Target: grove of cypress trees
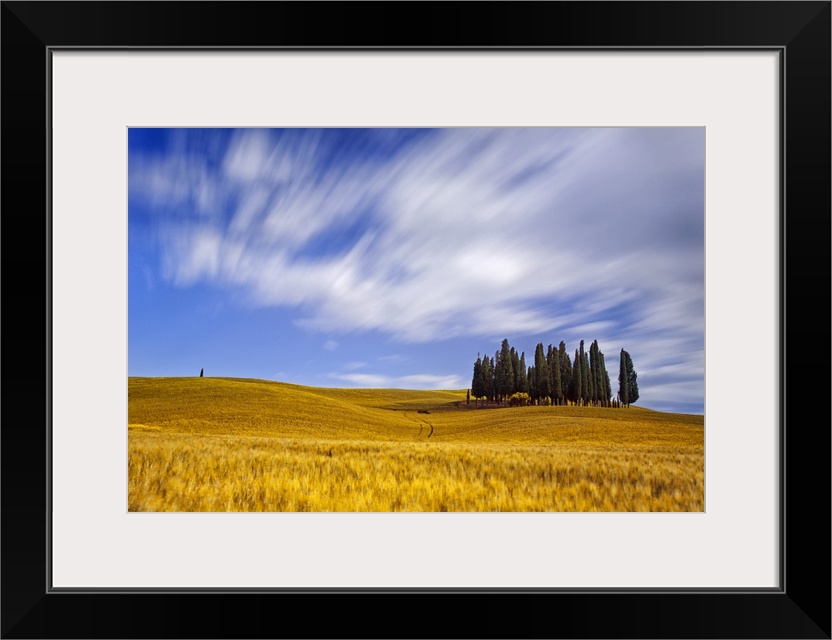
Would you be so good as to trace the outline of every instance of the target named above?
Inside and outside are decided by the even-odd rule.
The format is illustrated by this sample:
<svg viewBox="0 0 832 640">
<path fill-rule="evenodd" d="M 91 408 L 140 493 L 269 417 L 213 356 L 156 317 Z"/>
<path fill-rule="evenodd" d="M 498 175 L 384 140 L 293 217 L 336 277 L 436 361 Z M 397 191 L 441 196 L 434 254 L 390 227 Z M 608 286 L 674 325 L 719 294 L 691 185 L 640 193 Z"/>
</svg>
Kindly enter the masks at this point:
<svg viewBox="0 0 832 640">
<path fill-rule="evenodd" d="M 606 368 L 604 354 L 600 350 L 597 340 L 593 340 L 587 351 L 582 339 L 572 361 L 563 340 L 556 349 L 551 343 L 545 351 L 542 343 L 538 343 L 535 349 L 533 366 L 526 366 L 525 352 L 520 353 L 504 338 L 500 349 L 496 351 L 493 358 L 478 356 L 474 365 L 470 393 L 477 400 L 484 398 L 490 402 L 506 403 L 508 398 L 516 393 L 528 393 L 533 403 L 539 405 L 543 399 L 555 406 L 571 403 L 578 406 L 613 407 L 628 406 L 638 399 L 637 375 L 628 351 L 621 349 L 619 374 L 619 388 L 617 396 L 613 397 L 609 373 Z"/>
</svg>

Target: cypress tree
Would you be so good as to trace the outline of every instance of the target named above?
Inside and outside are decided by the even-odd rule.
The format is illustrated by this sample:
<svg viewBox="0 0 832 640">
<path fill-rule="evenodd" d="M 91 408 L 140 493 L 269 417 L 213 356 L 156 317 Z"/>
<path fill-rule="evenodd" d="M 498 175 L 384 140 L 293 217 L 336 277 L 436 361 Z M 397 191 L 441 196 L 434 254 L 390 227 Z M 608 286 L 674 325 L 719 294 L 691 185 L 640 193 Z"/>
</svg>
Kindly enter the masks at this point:
<svg viewBox="0 0 832 640">
<path fill-rule="evenodd" d="M 520 378 L 525 376 L 525 368 L 521 368 L 521 364 L 519 356 L 515 348 L 511 347 L 510 352 L 512 371 L 512 376 L 511 391 L 509 395 L 522 391 L 520 387 Z"/>
<path fill-rule="evenodd" d="M 527 375 L 527 368 L 525 360 L 525 353 L 522 351 L 517 369 L 517 391 L 523 393 L 529 393 L 529 387 Z"/>
<path fill-rule="evenodd" d="M 611 396 L 612 398 L 610 379 L 608 372 L 605 366 L 604 356 L 603 352 L 599 352 L 601 370 L 603 375 L 604 395 L 604 406 L 609 407 L 611 402 Z"/>
<path fill-rule="evenodd" d="M 594 340 L 590 348 L 590 366 L 593 383 L 593 403 L 597 406 L 605 406 L 608 399 L 606 396 L 606 386 L 604 376 L 603 355 L 600 351 L 597 340 Z"/>
<path fill-rule="evenodd" d="M 593 393 L 594 393 L 592 376 L 589 367 L 588 354 L 585 350 L 583 353 L 582 372 L 582 385 L 583 389 L 584 405 L 587 406 L 591 405 Z"/>
<path fill-rule="evenodd" d="M 563 405 L 563 395 L 562 376 L 560 362 L 560 355 L 559 351 L 553 348 L 553 362 L 550 368 L 553 382 L 553 394 L 557 405 Z"/>
<path fill-rule="evenodd" d="M 472 392 L 475 398 L 475 400 L 481 398 L 484 394 L 484 387 L 482 377 L 482 361 L 480 356 L 478 353 L 478 357 L 474 365 L 473 375 L 471 387 Z"/>
<path fill-rule="evenodd" d="M 546 357 L 549 379 L 549 395 L 550 401 L 553 406 L 556 404 L 555 375 L 555 371 L 558 369 L 555 362 L 555 352 L 551 344 L 547 346 Z"/>
<path fill-rule="evenodd" d="M 595 341 L 589 346 L 589 363 L 591 386 L 590 401 L 593 406 L 597 406 L 597 401 L 599 400 L 598 393 L 598 386 L 597 382 L 598 376 L 598 361 L 596 353 L 596 348 L 597 346 Z"/>
<path fill-rule="evenodd" d="M 619 388 L 618 397 L 621 404 L 625 407 L 629 405 L 629 389 L 627 368 L 627 364 L 630 359 L 629 354 L 622 348 L 620 355 L 619 382 Z"/>
<path fill-rule="evenodd" d="M 548 367 L 542 343 L 538 343 L 536 348 L 535 359 L 536 379 L 537 395 L 539 399 L 547 398 L 550 394 L 550 383 L 548 371 Z"/>
<path fill-rule="evenodd" d="M 491 369 L 491 364 L 489 359 L 487 356 L 483 358 L 481 367 L 482 387 L 483 397 L 488 401 L 490 400 L 493 392 Z"/>
<path fill-rule="evenodd" d="M 495 357 L 491 359 L 491 365 L 490 369 L 491 377 L 491 400 L 495 402 L 498 400 L 497 381 L 497 370 L 498 372 L 497 364 L 499 356 L 499 352 L 495 353 Z"/>
<path fill-rule="evenodd" d="M 582 386 L 581 363 L 582 361 L 580 357 L 579 350 L 576 349 L 574 363 L 573 361 L 572 379 L 572 383 L 571 387 L 572 391 L 572 399 L 575 404 L 579 406 L 582 395 Z"/>
<path fill-rule="evenodd" d="M 513 392 L 513 386 L 514 378 L 511 355 L 508 340 L 504 339 L 502 343 L 501 349 L 497 356 L 498 360 L 495 366 L 497 382 L 496 387 L 496 392 L 500 401 L 504 402 L 507 397 Z"/>
<path fill-rule="evenodd" d="M 537 393 L 536 374 L 536 370 L 534 366 L 528 368 L 527 378 L 528 382 L 529 390 L 528 392 L 533 403 L 536 404 L 538 397 Z"/>
<path fill-rule="evenodd" d="M 637 380 L 637 374 L 634 369 L 629 353 L 625 352 L 626 358 L 626 365 L 628 388 L 628 393 L 629 403 L 632 404 L 638 400 L 639 394 Z"/>
<path fill-rule="evenodd" d="M 584 340 L 580 341 L 579 355 L 580 365 L 579 369 L 581 378 L 581 391 L 579 399 L 584 407 L 589 401 L 591 397 L 591 379 L 587 355 L 586 351 L 584 349 Z"/>
<path fill-rule="evenodd" d="M 572 364 L 568 352 L 567 353 L 565 342 L 561 341 L 559 347 L 559 363 L 561 379 L 561 401 L 563 402 L 569 394 L 569 392 L 572 376 Z"/>
<path fill-rule="evenodd" d="M 500 383 L 499 385 L 501 363 L 500 360 L 500 352 L 496 351 L 493 359 L 493 366 L 491 371 L 492 381 L 492 389 L 494 394 L 494 398 L 498 403 L 500 400 Z"/>
</svg>

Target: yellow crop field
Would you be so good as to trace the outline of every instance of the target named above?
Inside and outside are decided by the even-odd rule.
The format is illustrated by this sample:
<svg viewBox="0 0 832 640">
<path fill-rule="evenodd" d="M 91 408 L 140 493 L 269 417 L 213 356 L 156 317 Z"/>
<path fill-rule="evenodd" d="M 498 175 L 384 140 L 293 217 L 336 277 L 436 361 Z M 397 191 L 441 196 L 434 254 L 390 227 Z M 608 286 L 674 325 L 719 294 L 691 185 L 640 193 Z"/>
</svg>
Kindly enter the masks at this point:
<svg viewBox="0 0 832 640">
<path fill-rule="evenodd" d="M 219 378 L 129 378 L 128 383 L 128 510 L 133 511 L 450 511 L 704 511 L 704 416 L 663 413 L 640 408 L 539 407 L 483 408 L 465 402 L 465 391 L 423 391 L 314 388 L 259 380 Z"/>
</svg>

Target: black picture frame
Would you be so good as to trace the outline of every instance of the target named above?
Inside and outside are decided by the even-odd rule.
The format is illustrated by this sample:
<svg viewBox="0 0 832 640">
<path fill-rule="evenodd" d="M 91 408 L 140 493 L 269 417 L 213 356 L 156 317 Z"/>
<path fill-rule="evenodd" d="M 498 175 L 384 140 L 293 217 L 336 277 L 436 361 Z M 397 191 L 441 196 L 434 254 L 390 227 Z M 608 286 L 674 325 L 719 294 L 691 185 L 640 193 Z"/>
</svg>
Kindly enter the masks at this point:
<svg viewBox="0 0 832 640">
<path fill-rule="evenodd" d="M 3 638 L 500 637 L 645 638 L 830 638 L 830 440 L 829 417 L 830 285 L 830 2 L 746 2 L 325 3 L 259 2 L 2 2 L 0 42 L 2 46 L 2 290 L 2 430 L 0 436 L 2 510 L 0 631 Z M 202 592 L 56 592 L 50 588 L 48 574 L 50 393 L 49 356 L 49 87 L 50 51 L 61 48 L 157 48 L 464 48 L 472 50 L 542 48 L 777 50 L 781 60 L 781 267 L 781 344 L 769 346 L 779 350 L 781 449 L 781 585 L 774 590 L 500 591 L 378 590 L 247 592 L 213 589 Z M 742 348 L 760 348 L 737 337 L 738 353 L 721 355 L 741 373 Z"/>
</svg>

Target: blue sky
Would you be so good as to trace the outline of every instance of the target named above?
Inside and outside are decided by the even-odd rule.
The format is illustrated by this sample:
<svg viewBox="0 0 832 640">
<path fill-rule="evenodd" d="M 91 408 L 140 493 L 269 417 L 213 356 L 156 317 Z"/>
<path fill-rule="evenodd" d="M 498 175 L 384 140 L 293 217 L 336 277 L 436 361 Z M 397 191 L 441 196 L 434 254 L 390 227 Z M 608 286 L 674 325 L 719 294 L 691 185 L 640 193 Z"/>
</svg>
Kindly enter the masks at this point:
<svg viewBox="0 0 832 640">
<path fill-rule="evenodd" d="M 701 414 L 704 410 L 704 128 L 228 129 L 129 129 L 129 279 L 128 374 L 134 376 L 205 376 L 247 377 L 333 387 L 468 388 L 478 353 L 495 354 L 504 337 L 532 362 L 535 345 L 565 342 L 571 355 L 582 341 L 599 341 L 615 391 L 620 349 L 629 351 L 638 375 L 641 407 Z"/>
</svg>

